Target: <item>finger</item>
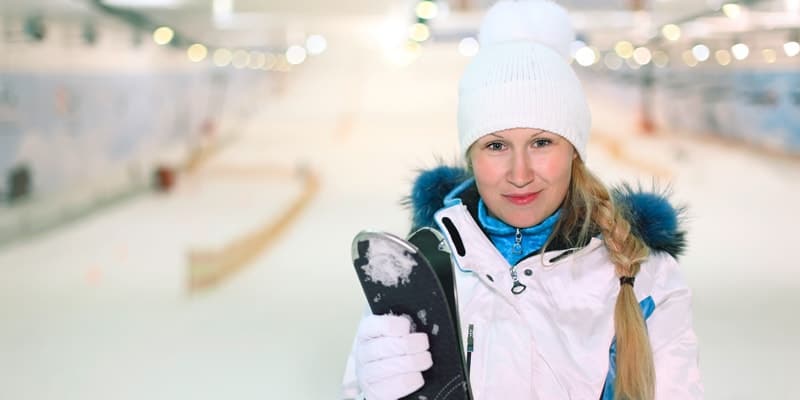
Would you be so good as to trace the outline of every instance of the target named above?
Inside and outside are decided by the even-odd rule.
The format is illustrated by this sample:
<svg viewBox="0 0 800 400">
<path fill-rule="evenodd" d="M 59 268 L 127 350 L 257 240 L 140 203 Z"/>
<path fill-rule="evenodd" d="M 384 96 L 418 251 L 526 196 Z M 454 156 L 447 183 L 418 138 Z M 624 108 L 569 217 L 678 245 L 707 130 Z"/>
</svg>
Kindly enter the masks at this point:
<svg viewBox="0 0 800 400">
<path fill-rule="evenodd" d="M 424 371 L 430 368 L 433 362 L 429 350 L 424 352 L 379 360 L 363 364 L 359 370 L 359 381 L 370 384 L 393 377 L 405 374 Z"/>
<path fill-rule="evenodd" d="M 428 350 L 429 346 L 428 334 L 424 333 L 413 333 L 400 337 L 383 337 L 373 338 L 360 343 L 357 347 L 356 357 L 359 363 L 362 364 L 382 359 L 411 354 L 419 353 Z"/>
<path fill-rule="evenodd" d="M 369 315 L 363 318 L 358 329 L 358 335 L 360 340 L 386 336 L 403 336 L 410 333 L 410 322 L 408 317 L 386 314 L 388 315 Z"/>
<path fill-rule="evenodd" d="M 421 373 L 415 372 L 395 376 L 366 386 L 364 390 L 367 400 L 395 400 L 406 396 L 420 389 L 424 384 L 424 380 Z"/>
</svg>

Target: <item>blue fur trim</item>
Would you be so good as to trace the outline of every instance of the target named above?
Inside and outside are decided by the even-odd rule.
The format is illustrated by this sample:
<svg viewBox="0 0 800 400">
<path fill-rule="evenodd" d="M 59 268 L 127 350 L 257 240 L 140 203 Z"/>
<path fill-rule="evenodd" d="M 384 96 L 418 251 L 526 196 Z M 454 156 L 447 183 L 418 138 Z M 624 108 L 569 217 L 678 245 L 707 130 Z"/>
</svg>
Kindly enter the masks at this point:
<svg viewBox="0 0 800 400">
<path fill-rule="evenodd" d="M 402 202 L 411 208 L 413 212 L 412 219 L 413 231 L 423 227 L 435 227 L 434 215 L 444 204 L 444 199 L 449 192 L 459 184 L 470 177 L 469 173 L 463 168 L 450 166 L 441 166 L 428 170 L 422 171 L 413 184 L 411 195 Z"/>
<path fill-rule="evenodd" d="M 670 194 L 669 189 L 659 190 L 655 188 L 652 192 L 645 191 L 640 187 L 634 188 L 627 184 L 623 184 L 612 188 L 611 194 L 616 204 L 630 222 L 635 234 L 641 238 L 652 250 L 664 251 L 677 258 L 686 248 L 685 231 L 681 229 L 680 224 L 685 218 L 685 207 L 674 208 L 668 199 Z"/>
<path fill-rule="evenodd" d="M 634 188 L 626 184 L 611 188 L 611 196 L 629 221 L 635 234 L 641 238 L 651 250 L 666 252 L 675 257 L 682 254 L 686 247 L 685 232 L 681 226 L 684 219 L 685 207 L 674 207 L 670 204 L 668 190 L 645 191 L 640 187 Z M 470 174 L 463 168 L 450 166 L 441 166 L 428 170 L 422 171 L 414 182 L 411 195 L 403 201 L 412 211 L 412 231 L 425 227 L 435 227 L 434 214 L 444 205 L 443 200 L 450 191 L 463 181 L 470 178 Z"/>
</svg>

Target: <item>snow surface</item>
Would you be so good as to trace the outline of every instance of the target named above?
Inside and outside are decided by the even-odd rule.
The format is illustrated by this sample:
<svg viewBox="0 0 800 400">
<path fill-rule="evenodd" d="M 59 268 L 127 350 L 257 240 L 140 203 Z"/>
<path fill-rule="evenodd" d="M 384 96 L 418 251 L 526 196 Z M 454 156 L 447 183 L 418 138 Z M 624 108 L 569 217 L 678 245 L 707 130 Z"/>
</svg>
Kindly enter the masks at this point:
<svg viewBox="0 0 800 400">
<path fill-rule="evenodd" d="M 379 60 L 336 46 L 285 77 L 285 95 L 253 93 L 253 103 L 260 107 L 233 144 L 212 161 L 224 166 L 305 165 L 320 174 L 320 192 L 300 218 L 258 258 L 211 292 L 186 294 L 186 249 L 223 244 L 252 228 L 257 221 L 279 215 L 299 192 L 298 184 L 266 179 L 193 178 L 174 194 L 143 196 L 30 240 L 0 249 L 0 399 L 116 400 L 335 399 L 365 301 L 349 256 L 353 234 L 367 228 L 401 234 L 409 230 L 409 212 L 398 205 L 419 168 L 434 166 L 436 155 L 450 162 L 458 154 L 455 120 L 457 78 L 467 60 L 451 47 L 433 43 L 416 63 L 405 69 L 385 68 Z M 700 345 L 700 366 L 708 400 L 763 399 L 799 399 L 800 387 L 793 379 L 800 356 L 800 319 L 795 317 L 800 299 L 796 238 L 800 219 L 800 162 L 754 153 L 747 148 L 666 133 L 650 136 L 632 134 L 635 111 L 610 107 L 628 98 L 616 92 L 596 91 L 592 105 L 596 129 L 589 144 L 589 167 L 609 183 L 640 180 L 648 187 L 652 175 L 617 158 L 599 139 L 598 132 L 619 142 L 620 152 L 670 171 L 676 200 L 689 204 L 688 251 L 680 260 L 682 273 L 693 294 L 693 318 Z M 342 72 L 333 80 L 329 71 Z"/>
</svg>

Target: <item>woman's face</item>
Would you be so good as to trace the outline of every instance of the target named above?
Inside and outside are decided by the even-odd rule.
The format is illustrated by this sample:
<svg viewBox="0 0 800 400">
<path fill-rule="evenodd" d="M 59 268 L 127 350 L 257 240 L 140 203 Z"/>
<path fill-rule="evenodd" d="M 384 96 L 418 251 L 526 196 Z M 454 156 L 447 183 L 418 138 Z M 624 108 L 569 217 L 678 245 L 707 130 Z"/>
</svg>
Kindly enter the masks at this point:
<svg viewBox="0 0 800 400">
<path fill-rule="evenodd" d="M 576 154 L 570 142 L 558 135 L 543 130 L 528 128 L 515 128 L 497 132 L 483 136 L 472 145 L 469 151 L 478 191 L 490 213 L 511 226 L 523 228 L 538 224 L 557 210 L 565 197 L 571 180 L 571 165 Z"/>
</svg>

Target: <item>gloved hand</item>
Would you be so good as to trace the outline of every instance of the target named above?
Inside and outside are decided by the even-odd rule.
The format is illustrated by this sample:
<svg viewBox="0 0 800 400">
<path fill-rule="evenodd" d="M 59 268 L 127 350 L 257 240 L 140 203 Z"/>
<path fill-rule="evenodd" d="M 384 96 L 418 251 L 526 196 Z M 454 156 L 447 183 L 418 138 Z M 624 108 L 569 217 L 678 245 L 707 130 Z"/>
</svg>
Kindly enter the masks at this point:
<svg viewBox="0 0 800 400">
<path fill-rule="evenodd" d="M 358 328 L 355 356 L 355 365 L 358 382 L 367 400 L 394 400 L 407 395 L 421 388 L 424 382 L 421 372 L 431 368 L 432 361 L 427 333 L 410 333 L 410 321 L 407 317 L 392 315 L 369 315 L 364 318 Z"/>
</svg>

